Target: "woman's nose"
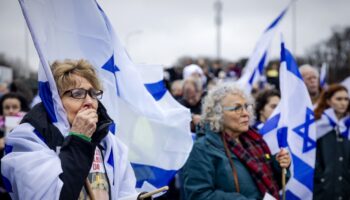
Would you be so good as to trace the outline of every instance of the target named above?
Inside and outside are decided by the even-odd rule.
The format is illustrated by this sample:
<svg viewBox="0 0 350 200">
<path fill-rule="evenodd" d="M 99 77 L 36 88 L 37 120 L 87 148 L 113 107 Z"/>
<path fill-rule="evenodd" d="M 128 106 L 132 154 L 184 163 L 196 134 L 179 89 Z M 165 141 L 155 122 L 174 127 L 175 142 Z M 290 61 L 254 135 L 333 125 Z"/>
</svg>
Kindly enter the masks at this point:
<svg viewBox="0 0 350 200">
<path fill-rule="evenodd" d="M 83 107 L 92 108 L 94 99 L 91 97 L 89 96 L 91 95 L 87 95 L 85 99 L 84 100 Z"/>
<path fill-rule="evenodd" d="M 243 107 L 241 115 L 242 114 L 244 116 L 249 115 L 249 112 L 247 108 Z"/>
<path fill-rule="evenodd" d="M 8 109 L 9 116 L 10 114 L 11 116 L 16 114 L 16 108 L 12 108 L 12 107 Z"/>
</svg>

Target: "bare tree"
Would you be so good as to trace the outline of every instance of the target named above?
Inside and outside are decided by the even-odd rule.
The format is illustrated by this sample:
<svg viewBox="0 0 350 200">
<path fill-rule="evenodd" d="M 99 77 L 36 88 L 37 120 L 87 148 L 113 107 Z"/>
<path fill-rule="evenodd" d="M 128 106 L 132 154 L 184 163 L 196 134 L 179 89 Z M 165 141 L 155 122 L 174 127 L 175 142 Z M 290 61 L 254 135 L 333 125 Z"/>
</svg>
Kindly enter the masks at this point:
<svg viewBox="0 0 350 200">
<path fill-rule="evenodd" d="M 350 27 L 342 28 L 333 28 L 333 32 L 330 38 L 315 45 L 310 49 L 307 55 L 309 62 L 316 66 L 320 66 L 324 63 L 327 63 L 329 67 L 329 82 L 338 82 L 342 80 L 346 77 L 350 75 Z"/>
</svg>

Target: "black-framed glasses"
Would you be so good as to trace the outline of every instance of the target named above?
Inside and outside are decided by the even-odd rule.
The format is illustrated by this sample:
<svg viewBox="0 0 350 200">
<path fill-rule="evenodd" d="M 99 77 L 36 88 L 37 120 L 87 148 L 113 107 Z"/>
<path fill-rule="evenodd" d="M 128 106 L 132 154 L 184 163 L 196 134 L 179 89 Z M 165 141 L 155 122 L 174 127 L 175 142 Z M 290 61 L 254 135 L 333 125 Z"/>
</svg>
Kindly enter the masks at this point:
<svg viewBox="0 0 350 200">
<path fill-rule="evenodd" d="M 63 93 L 63 95 L 68 94 L 69 94 L 69 96 L 75 99 L 85 99 L 87 95 L 88 93 L 90 97 L 94 99 L 101 99 L 103 94 L 103 91 L 101 90 L 97 90 L 92 88 L 88 90 L 87 90 L 83 88 L 73 88 L 75 89 L 68 90 Z"/>
<path fill-rule="evenodd" d="M 239 104 L 235 106 L 231 106 L 223 107 L 223 110 L 228 111 L 232 111 L 238 114 L 240 114 L 243 112 L 243 108 L 244 109 L 249 112 L 251 112 L 253 109 L 253 105 L 251 104 L 245 104 L 241 105 Z"/>
</svg>

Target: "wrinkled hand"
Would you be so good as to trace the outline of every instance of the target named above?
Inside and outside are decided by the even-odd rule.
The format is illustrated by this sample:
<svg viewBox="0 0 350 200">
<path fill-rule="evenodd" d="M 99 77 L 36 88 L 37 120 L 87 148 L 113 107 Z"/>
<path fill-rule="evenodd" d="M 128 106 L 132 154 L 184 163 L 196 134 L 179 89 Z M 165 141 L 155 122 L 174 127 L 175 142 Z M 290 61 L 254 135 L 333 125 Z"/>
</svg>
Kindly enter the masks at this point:
<svg viewBox="0 0 350 200">
<path fill-rule="evenodd" d="M 71 131 L 74 132 L 78 133 L 83 134 L 88 137 L 91 137 L 95 131 L 96 129 L 96 124 L 98 121 L 98 116 L 96 110 L 89 108 L 84 108 L 80 110 L 75 117 L 72 124 Z"/>
<path fill-rule="evenodd" d="M 285 149 L 281 149 L 279 153 L 276 155 L 276 159 L 278 162 L 281 168 L 288 168 L 290 166 L 291 162 L 291 160 L 289 152 Z"/>
</svg>

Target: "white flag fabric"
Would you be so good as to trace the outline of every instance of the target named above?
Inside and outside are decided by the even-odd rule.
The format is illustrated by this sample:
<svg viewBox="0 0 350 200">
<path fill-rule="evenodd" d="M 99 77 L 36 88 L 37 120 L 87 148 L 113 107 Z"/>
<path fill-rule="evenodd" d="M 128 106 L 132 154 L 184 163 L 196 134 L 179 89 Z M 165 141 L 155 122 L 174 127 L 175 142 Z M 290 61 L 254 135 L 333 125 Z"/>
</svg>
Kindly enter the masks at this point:
<svg viewBox="0 0 350 200">
<path fill-rule="evenodd" d="M 193 142 L 190 132 L 190 124 L 191 118 L 189 110 L 183 107 L 174 100 L 163 84 L 162 68 L 158 66 L 138 66 L 131 61 L 113 29 L 107 17 L 95 0 L 19 0 L 41 62 L 39 70 L 39 86 L 40 96 L 52 121 L 66 137 L 69 131 L 69 126 L 65 111 L 62 106 L 51 71 L 50 66 L 55 60 L 74 59 L 86 59 L 94 66 L 103 85 L 104 92 L 102 102 L 114 123 L 109 130 L 126 144 L 129 149 L 129 159 L 134 169 L 136 175 L 138 188 L 149 189 L 166 185 L 179 168 L 184 164 L 191 150 Z"/>
<path fill-rule="evenodd" d="M 280 85 L 281 93 L 281 100 L 271 116 L 260 131 L 273 154 L 279 152 L 280 148 L 288 148 L 292 159 L 291 172 L 291 177 L 286 186 L 286 199 L 297 199 L 308 200 L 313 198 L 313 178 L 316 155 L 316 129 L 312 103 L 306 87 L 299 71 L 296 63 L 289 51 L 285 48 L 282 42 L 281 47 Z"/>
<path fill-rule="evenodd" d="M 238 84 L 242 86 L 247 94 L 250 94 L 253 87 L 255 83 L 256 83 L 260 80 L 264 80 L 264 69 L 268 59 L 267 60 L 270 45 L 274 37 L 276 31 L 280 22 L 283 18 L 289 7 L 289 6 L 283 10 L 279 15 L 268 27 L 264 32 L 258 41 L 253 52 L 248 61 L 244 69 L 243 75 L 241 77 L 238 81 Z"/>
</svg>

